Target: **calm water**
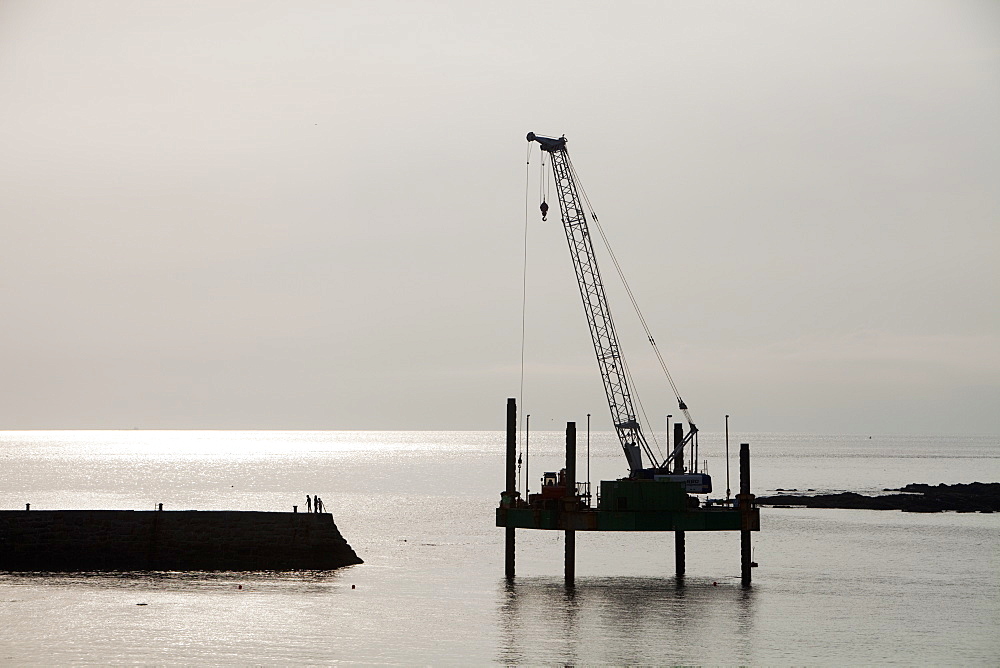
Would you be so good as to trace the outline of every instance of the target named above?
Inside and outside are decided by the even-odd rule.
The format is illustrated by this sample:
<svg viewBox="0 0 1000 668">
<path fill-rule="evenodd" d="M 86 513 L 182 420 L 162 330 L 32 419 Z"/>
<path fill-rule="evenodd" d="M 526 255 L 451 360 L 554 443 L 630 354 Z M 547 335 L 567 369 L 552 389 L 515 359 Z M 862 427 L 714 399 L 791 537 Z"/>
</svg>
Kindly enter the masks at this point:
<svg viewBox="0 0 1000 668">
<path fill-rule="evenodd" d="M 913 514 L 875 511 L 763 509 L 761 534 L 755 534 L 755 586 L 740 588 L 738 534 L 688 534 L 688 574 L 682 583 L 674 579 L 672 534 L 577 534 L 577 586 L 570 592 L 563 586 L 560 533 L 519 531 L 517 581 L 510 587 L 502 579 L 503 530 L 493 527 L 493 511 L 503 484 L 503 434 L 490 432 L 116 432 L 0 432 L 0 509 L 32 508 L 199 509 L 289 510 L 311 492 L 322 496 L 346 538 L 367 563 L 335 572 L 286 574 L 140 573 L 117 575 L 0 575 L 0 664 L 136 663 L 177 664 L 375 664 L 887 664 L 998 665 L 1000 658 L 1000 514 Z M 730 442 L 751 442 L 755 493 L 784 488 L 870 492 L 914 482 L 1000 481 L 998 438 L 925 438 L 738 434 Z M 622 476 L 625 462 L 609 434 L 594 434 L 590 464 L 592 481 Z M 528 479 L 561 466 L 561 433 L 532 434 Z M 708 458 L 717 490 L 725 491 L 726 471 L 719 434 L 702 434 L 702 458 Z M 585 444 L 580 443 L 580 478 L 586 477 Z"/>
</svg>

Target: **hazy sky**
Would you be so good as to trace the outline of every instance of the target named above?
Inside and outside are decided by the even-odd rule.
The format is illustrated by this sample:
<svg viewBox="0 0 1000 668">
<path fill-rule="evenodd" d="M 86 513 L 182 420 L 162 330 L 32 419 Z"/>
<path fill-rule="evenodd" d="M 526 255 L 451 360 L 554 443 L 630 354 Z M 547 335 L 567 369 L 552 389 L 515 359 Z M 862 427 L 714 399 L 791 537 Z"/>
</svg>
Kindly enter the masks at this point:
<svg viewBox="0 0 1000 668">
<path fill-rule="evenodd" d="M 1000 434 L 1000 5 L 988 1 L 693 2 L 343 2 L 3 0 L 0 4 L 0 284 L 0 428 L 133 428 L 448 429 L 502 428 L 505 398 L 520 392 L 521 282 L 527 180 L 529 184 L 525 407 L 541 427 L 593 415 L 596 429 L 610 425 L 558 215 L 542 225 L 537 214 L 538 153 L 525 174 L 526 133 L 567 134 L 571 155 L 682 393 L 702 429 L 720 429 L 725 412 L 741 430 L 873 433 Z M 657 425 L 677 408 L 620 290 L 609 286 L 618 325 L 644 404 Z"/>
</svg>

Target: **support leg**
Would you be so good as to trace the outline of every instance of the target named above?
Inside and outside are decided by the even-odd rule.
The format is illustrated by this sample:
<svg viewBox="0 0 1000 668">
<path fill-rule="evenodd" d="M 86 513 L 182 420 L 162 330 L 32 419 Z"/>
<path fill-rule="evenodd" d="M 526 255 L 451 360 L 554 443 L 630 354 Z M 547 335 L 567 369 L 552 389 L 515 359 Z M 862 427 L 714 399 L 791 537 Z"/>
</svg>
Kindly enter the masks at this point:
<svg viewBox="0 0 1000 668">
<path fill-rule="evenodd" d="M 565 530 L 565 580 L 566 586 L 570 587 L 574 586 L 575 576 L 575 530 Z"/>
<path fill-rule="evenodd" d="M 577 511 L 578 501 L 576 490 L 576 422 L 568 422 L 566 430 L 566 489 L 563 508 L 566 513 Z M 574 586 L 575 574 L 575 530 L 565 530 L 565 574 L 566 586 L 570 587 Z"/>
<path fill-rule="evenodd" d="M 751 583 L 751 575 L 752 571 L 751 564 L 751 531 L 741 531 L 741 582 L 743 586 L 749 586 Z"/>
<path fill-rule="evenodd" d="M 516 432 L 517 428 L 516 407 L 516 400 L 509 397 L 507 402 L 506 463 L 506 494 L 508 499 L 514 499 L 516 495 Z M 515 528 L 507 526 L 506 530 L 505 553 L 505 577 L 509 579 L 513 578 L 515 574 Z"/>
<path fill-rule="evenodd" d="M 685 533 L 682 531 L 675 531 L 675 554 L 676 572 L 677 576 L 683 576 L 686 568 L 685 561 Z M 674 447 L 676 448 L 684 443 L 684 430 L 682 424 L 679 422 L 674 425 Z M 684 461 L 683 446 L 676 454 L 674 461 L 674 474 L 684 474 L 683 459 Z"/>
<path fill-rule="evenodd" d="M 506 527 L 505 570 L 505 578 L 512 579 L 515 575 L 515 528 L 511 527 Z"/>
<path fill-rule="evenodd" d="M 740 494 L 738 498 L 743 517 L 742 521 L 744 529 L 741 533 L 741 579 L 743 587 L 750 586 L 751 580 L 751 565 L 752 559 L 750 531 L 746 529 L 750 526 L 749 513 L 753 503 L 753 496 L 750 492 L 750 463 L 749 444 L 744 443 L 740 444 Z"/>
<path fill-rule="evenodd" d="M 677 576 L 684 576 L 686 567 L 685 560 L 685 531 L 675 531 L 675 551 L 676 573 Z"/>
</svg>

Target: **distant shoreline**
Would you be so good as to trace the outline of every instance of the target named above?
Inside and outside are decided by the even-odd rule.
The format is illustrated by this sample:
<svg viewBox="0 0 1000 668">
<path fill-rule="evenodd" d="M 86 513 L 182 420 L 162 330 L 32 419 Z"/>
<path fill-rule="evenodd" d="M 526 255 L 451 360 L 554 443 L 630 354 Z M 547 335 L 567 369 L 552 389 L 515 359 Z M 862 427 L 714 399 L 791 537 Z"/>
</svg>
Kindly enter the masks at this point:
<svg viewBox="0 0 1000 668">
<path fill-rule="evenodd" d="M 851 492 L 816 495 L 784 494 L 769 496 L 758 496 L 755 500 L 758 505 L 782 508 L 789 507 L 888 510 L 900 510 L 908 512 L 941 512 L 945 511 L 990 513 L 1000 511 L 1000 483 L 986 483 L 974 482 L 966 484 L 945 484 L 933 485 L 912 483 L 898 489 L 885 489 L 901 493 L 876 496 L 867 496 Z"/>
</svg>

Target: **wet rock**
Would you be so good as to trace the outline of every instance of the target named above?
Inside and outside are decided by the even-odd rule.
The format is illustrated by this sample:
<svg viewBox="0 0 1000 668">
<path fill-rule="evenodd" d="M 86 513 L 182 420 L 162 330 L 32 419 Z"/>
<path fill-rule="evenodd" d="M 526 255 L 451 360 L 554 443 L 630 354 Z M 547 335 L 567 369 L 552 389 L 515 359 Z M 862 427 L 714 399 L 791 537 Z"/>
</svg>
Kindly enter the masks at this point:
<svg viewBox="0 0 1000 668">
<path fill-rule="evenodd" d="M 794 505 L 799 507 L 892 510 L 901 510 L 909 512 L 934 512 L 951 511 L 988 513 L 1000 511 L 1000 483 L 986 483 L 975 482 L 966 484 L 944 484 L 932 485 L 920 483 L 912 483 L 898 489 L 885 489 L 901 493 L 876 496 L 866 496 L 851 492 L 822 495 L 788 495 L 757 497 L 756 501 L 759 505 L 782 506 Z"/>
</svg>

